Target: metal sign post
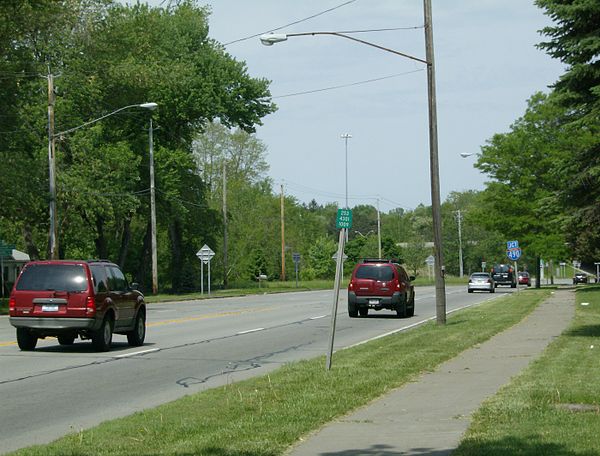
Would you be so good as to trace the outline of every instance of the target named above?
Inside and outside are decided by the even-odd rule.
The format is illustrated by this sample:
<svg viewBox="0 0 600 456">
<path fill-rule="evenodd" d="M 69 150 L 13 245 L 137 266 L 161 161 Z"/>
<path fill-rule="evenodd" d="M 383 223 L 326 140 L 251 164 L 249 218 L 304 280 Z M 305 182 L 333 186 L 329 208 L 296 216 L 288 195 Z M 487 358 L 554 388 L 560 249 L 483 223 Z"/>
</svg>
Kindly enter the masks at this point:
<svg viewBox="0 0 600 456">
<path fill-rule="evenodd" d="M 210 296 L 211 291 L 210 290 L 210 260 L 214 257 L 215 253 L 212 249 L 205 244 L 197 253 L 196 255 L 201 261 L 201 295 L 205 294 L 204 293 L 204 278 L 203 265 L 208 263 L 208 295 Z"/>
<path fill-rule="evenodd" d="M 337 313 L 339 298 L 340 283 L 342 279 L 343 271 L 344 250 L 347 231 L 352 225 L 352 211 L 348 209 L 338 209 L 336 221 L 336 228 L 340 229 L 336 259 L 336 270 L 334 286 L 334 292 L 332 308 L 329 346 L 326 358 L 326 370 L 329 371 L 331 369 Z"/>
<path fill-rule="evenodd" d="M 298 253 L 293 253 L 292 255 L 293 261 L 295 265 L 295 274 L 296 284 L 296 288 L 298 288 L 298 275 L 300 259 L 300 254 Z"/>
</svg>

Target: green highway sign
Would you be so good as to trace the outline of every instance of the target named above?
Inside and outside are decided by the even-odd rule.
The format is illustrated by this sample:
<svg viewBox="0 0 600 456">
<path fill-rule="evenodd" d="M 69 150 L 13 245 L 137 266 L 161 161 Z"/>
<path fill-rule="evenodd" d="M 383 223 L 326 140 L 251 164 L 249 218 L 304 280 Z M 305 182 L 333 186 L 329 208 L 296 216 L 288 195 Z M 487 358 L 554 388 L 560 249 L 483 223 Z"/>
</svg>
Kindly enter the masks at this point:
<svg viewBox="0 0 600 456">
<path fill-rule="evenodd" d="M 0 239 L 0 256 L 4 257 L 12 255 L 12 251 L 15 247 L 15 245 L 10 244 L 6 244 L 2 241 Z"/>
<path fill-rule="evenodd" d="M 351 228 L 352 224 L 352 211 L 349 209 L 338 209 L 337 213 L 336 224 L 336 228 L 339 229 L 343 228 L 347 229 Z"/>
</svg>

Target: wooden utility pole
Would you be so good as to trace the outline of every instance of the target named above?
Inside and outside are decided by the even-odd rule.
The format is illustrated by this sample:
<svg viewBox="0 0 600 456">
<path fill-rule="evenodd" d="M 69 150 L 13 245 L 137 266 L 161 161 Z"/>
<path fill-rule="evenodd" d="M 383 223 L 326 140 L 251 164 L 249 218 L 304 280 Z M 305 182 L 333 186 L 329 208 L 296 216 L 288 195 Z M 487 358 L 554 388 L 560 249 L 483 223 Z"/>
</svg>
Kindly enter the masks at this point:
<svg viewBox="0 0 600 456">
<path fill-rule="evenodd" d="M 436 101 L 435 72 L 432 21 L 431 0 L 424 0 L 425 37 L 428 85 L 429 127 L 430 161 L 432 209 L 434 242 L 436 303 L 436 323 L 442 325 L 446 323 L 446 304 L 442 236 L 442 230 L 439 173 L 438 146 Z"/>
<path fill-rule="evenodd" d="M 223 289 L 227 288 L 228 282 L 228 233 L 227 222 L 228 224 L 227 215 L 227 184 L 226 163 L 227 162 L 223 161 L 223 168 L 222 172 L 223 176 L 223 221 L 224 225 L 223 238 Z"/>
<path fill-rule="evenodd" d="M 280 199 L 281 213 L 281 281 L 286 281 L 285 266 L 285 241 L 284 236 L 285 232 L 284 213 L 284 199 L 283 184 L 281 184 L 281 195 Z"/>
<path fill-rule="evenodd" d="M 58 248 L 56 200 L 56 177 L 55 154 L 55 143 L 54 130 L 55 118 L 54 113 L 55 97 L 53 80 L 53 76 L 49 69 L 47 78 L 48 84 L 48 147 L 49 169 L 49 181 L 50 201 L 49 205 L 50 221 L 50 259 L 58 259 Z"/>
</svg>

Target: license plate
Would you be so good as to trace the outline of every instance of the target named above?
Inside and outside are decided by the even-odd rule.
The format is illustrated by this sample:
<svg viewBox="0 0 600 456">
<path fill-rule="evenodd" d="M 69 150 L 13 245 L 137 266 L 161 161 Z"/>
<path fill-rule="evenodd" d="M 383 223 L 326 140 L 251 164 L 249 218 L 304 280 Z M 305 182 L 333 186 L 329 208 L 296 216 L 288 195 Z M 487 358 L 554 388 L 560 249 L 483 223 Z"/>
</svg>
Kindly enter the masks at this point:
<svg viewBox="0 0 600 456">
<path fill-rule="evenodd" d="M 58 311 L 59 307 L 58 305 L 42 305 L 42 311 L 45 312 L 54 312 Z"/>
<path fill-rule="evenodd" d="M 375 305 L 379 304 L 379 300 L 375 299 L 370 299 L 369 302 L 369 304 L 374 305 Z"/>
</svg>

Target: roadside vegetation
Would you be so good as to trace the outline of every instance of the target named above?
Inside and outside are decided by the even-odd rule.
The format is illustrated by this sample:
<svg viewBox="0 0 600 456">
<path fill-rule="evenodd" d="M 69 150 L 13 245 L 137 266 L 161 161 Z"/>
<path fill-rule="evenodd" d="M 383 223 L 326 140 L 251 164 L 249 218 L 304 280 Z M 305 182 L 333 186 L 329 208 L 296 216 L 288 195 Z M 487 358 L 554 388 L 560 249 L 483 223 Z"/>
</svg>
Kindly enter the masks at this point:
<svg viewBox="0 0 600 456">
<path fill-rule="evenodd" d="M 555 341 L 547 348 L 542 357 L 485 403 L 475 414 L 471 425 L 459 448 L 452 455 L 459 456 L 483 455 L 496 456 L 515 454 L 526 456 L 549 455 L 600 455 L 600 361 L 600 285 L 577 288 L 576 313 L 572 325 Z"/>
<path fill-rule="evenodd" d="M 549 296 L 550 290 L 530 290 L 489 301 L 476 307 L 451 314 L 445 327 L 430 322 L 416 328 L 335 353 L 332 370 L 327 373 L 323 357 L 285 365 L 269 374 L 188 396 L 168 404 L 121 419 L 106 422 L 94 428 L 77 432 L 48 445 L 32 447 L 15 453 L 21 455 L 87 455 L 174 454 L 271 456 L 280 454 L 304 435 L 337 417 L 365 404 L 390 390 L 408 382 L 468 348 L 515 324 L 532 311 L 538 303 Z"/>
</svg>

